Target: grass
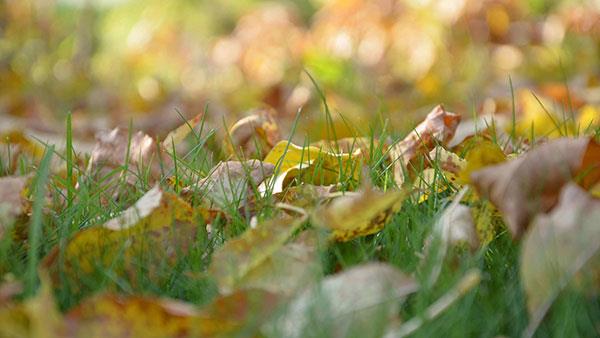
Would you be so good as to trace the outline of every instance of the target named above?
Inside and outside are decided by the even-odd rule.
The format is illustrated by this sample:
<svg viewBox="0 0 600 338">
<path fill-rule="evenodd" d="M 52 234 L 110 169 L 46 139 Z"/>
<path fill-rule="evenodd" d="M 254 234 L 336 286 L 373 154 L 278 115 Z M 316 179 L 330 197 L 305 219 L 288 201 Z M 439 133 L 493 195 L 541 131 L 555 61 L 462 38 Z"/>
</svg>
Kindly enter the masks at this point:
<svg viewBox="0 0 600 338">
<path fill-rule="evenodd" d="M 102 178 L 91 177 L 77 162 L 78 155 L 73 154 L 70 118 L 67 118 L 67 154 L 59 154 L 67 168 L 66 181 L 49 175 L 53 147 L 48 148 L 39 167 L 22 163 L 20 167 L 36 173 L 32 216 L 28 226 L 29 235 L 26 243 L 14 236 L 5 236 L 0 245 L 0 270 L 9 273 L 13 278 L 26 281 L 26 295 L 33 294 L 37 285 L 37 263 L 58 243 L 63 251 L 64 245 L 77 230 L 104 223 L 132 204 L 152 186 L 145 167 L 132 168 L 129 162 Z M 431 287 L 425 287 L 402 303 L 400 314 L 404 320 L 421 316 L 431 304 L 444 295 L 469 269 L 476 268 L 483 272 L 481 284 L 439 317 L 424 324 L 413 335 L 417 337 L 471 337 L 520 336 L 528 323 L 525 298 L 520 282 L 519 269 L 520 246 L 502 229 L 491 242 L 473 253 L 461 248 L 451 250 L 446 258 L 440 277 Z M 79 281 L 79 286 L 61 283 L 55 294 L 60 309 L 66 310 L 78 304 L 83 298 L 106 289 L 126 294 L 141 294 L 175 298 L 199 305 L 207 304 L 218 294 L 216 286 L 206 273 L 212 252 L 225 241 L 239 234 L 249 227 L 250 215 L 236 204 L 225 208 L 229 219 L 213 222 L 214 235 L 209 238 L 202 234 L 198 235 L 191 250 L 180 257 L 174 266 L 167 263 L 152 267 L 145 266 L 142 256 L 135 282 L 118 274 L 115 269 L 104 267 L 92 278 Z M 451 200 L 449 192 L 438 192 L 431 186 L 430 197 L 420 204 L 415 197 L 407 199 L 400 210 L 380 233 L 329 246 L 320 252 L 324 276 L 367 261 L 386 261 L 417 277 L 424 286 L 429 274 L 421 268 L 424 254 L 424 243 L 441 212 Z M 576 292 L 563 292 L 537 332 L 537 336 L 573 337 L 598 335 L 594 322 L 600 317 L 600 301 Z M 165 174 L 161 179 L 164 188 L 177 192 L 180 184 L 189 186 L 197 175 L 205 176 L 219 158 L 220 149 L 216 149 L 212 131 L 206 131 L 202 122 L 201 131 L 192 138 L 193 150 L 177 158 L 174 172 Z M 377 136 L 371 134 L 371 148 L 367 157 L 368 175 L 375 185 L 385 188 L 394 186 L 392 168 L 386 165 L 384 148 L 373 141 L 392 137 L 384 130 Z M 256 194 L 256 204 L 265 207 L 258 211 L 258 218 L 268 218 L 272 213 L 273 200 L 271 194 Z M 133 189 L 122 176 L 115 187 L 120 197 L 114 200 L 114 189 L 106 189 L 104 181 L 122 173 L 136 178 Z M 66 199 L 53 198 L 51 208 L 45 208 L 45 186 L 55 196 L 67 193 Z M 149 278 L 149 268 L 159 272 L 161 279 Z M 175 188 L 165 183 L 170 175 L 174 175 Z M 324 100 L 326 114 L 331 122 L 331 114 Z M 317 334 L 324 337 L 331 334 L 325 330 Z M 72 188 L 76 177 L 77 189 Z M 15 229 L 26 225 L 17 223 Z"/>
</svg>

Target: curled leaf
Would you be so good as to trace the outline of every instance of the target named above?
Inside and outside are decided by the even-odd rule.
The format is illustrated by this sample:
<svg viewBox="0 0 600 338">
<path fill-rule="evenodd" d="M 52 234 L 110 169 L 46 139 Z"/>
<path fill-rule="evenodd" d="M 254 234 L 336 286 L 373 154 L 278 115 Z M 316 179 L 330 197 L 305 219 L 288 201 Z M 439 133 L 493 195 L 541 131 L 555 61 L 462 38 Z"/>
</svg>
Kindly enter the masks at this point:
<svg viewBox="0 0 600 338">
<path fill-rule="evenodd" d="M 255 109 L 249 113 L 249 115 L 236 122 L 229 130 L 230 141 L 227 144 L 232 153 L 240 152 L 244 158 L 252 158 L 254 157 L 263 158 L 276 143 L 281 139 L 278 126 L 273 117 L 276 113 L 271 109 Z"/>
<path fill-rule="evenodd" d="M 600 180 L 600 145 L 590 138 L 562 138 L 547 142 L 511 161 L 497 165 L 491 166 L 472 173 L 470 178 L 479 193 L 490 200 L 502 213 L 514 237 L 520 237 L 535 215 L 540 212 L 547 212 L 556 204 L 560 190 L 568 181 L 577 180 L 584 188 L 590 188 Z"/>
<path fill-rule="evenodd" d="M 273 193 L 281 192 L 289 183 L 292 179 L 296 178 L 303 182 L 318 185 L 329 185 L 348 181 L 357 183 L 360 175 L 360 166 L 362 158 L 362 154 L 360 149 L 356 149 L 353 153 L 337 153 L 329 152 L 315 146 L 301 147 L 285 141 L 280 141 L 267 155 L 263 161 L 273 164 L 277 170 L 273 189 Z"/>
<path fill-rule="evenodd" d="M 428 153 L 432 149 L 438 144 L 445 144 L 451 139 L 460 121 L 460 115 L 445 111 L 442 106 L 436 106 L 418 126 L 401 141 L 392 146 L 390 150 L 390 154 L 394 167 L 394 178 L 398 187 L 404 183 L 404 172 L 410 161 L 420 154 Z"/>
</svg>

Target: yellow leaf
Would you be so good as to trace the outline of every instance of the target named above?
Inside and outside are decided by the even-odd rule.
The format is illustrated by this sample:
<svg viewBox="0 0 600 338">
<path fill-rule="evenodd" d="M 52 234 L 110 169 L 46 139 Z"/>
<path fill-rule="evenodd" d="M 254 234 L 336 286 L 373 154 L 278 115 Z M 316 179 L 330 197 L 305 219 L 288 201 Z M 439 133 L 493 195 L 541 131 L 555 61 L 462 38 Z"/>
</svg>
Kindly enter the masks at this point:
<svg viewBox="0 0 600 338">
<path fill-rule="evenodd" d="M 506 156 L 500 147 L 495 143 L 486 139 L 478 138 L 472 143 L 472 147 L 468 149 L 465 158 L 466 164 L 464 168 L 459 172 L 458 177 L 461 184 L 471 183 L 470 178 L 471 173 L 479 170 L 487 166 L 494 165 L 506 161 Z"/>
<path fill-rule="evenodd" d="M 593 128 L 600 125 L 600 109 L 598 106 L 586 105 L 580 111 L 577 120 L 577 124 L 581 131 L 586 132 L 589 128 Z"/>
<path fill-rule="evenodd" d="M 300 147 L 286 141 L 281 141 L 270 150 L 263 162 L 271 163 L 275 165 L 279 175 L 275 178 L 276 182 L 280 182 L 274 190 L 274 193 L 279 192 L 291 178 L 299 177 L 302 182 L 320 185 L 326 185 L 333 184 L 350 179 L 358 183 L 360 172 L 360 162 L 362 159 L 362 154 L 360 149 L 356 149 L 353 153 L 333 153 L 314 146 Z"/>
<path fill-rule="evenodd" d="M 73 337 L 157 337 L 177 337 L 190 336 L 192 324 L 198 312 L 193 305 L 178 301 L 138 296 L 122 296 L 110 294 L 103 294 L 88 299 L 78 306 L 67 313 L 66 318 Z"/>
<path fill-rule="evenodd" d="M 316 210 L 312 216 L 312 220 L 315 225 L 322 227 L 331 231 L 331 239 L 338 241 L 348 241 L 354 238 L 376 233 L 380 231 L 396 212 L 400 210 L 403 201 L 406 195 L 404 191 L 395 190 L 382 193 L 369 188 L 364 191 L 357 193 L 348 193 L 348 195 L 336 198 L 328 205 Z"/>
<path fill-rule="evenodd" d="M 56 338 L 65 336 L 65 327 L 62 316 L 58 310 L 52 291 L 51 284 L 46 271 L 42 270 L 40 273 L 40 287 L 36 295 L 31 298 L 25 300 L 21 303 L 8 302 L 0 302 L 0 337 L 27 337 Z"/>
<path fill-rule="evenodd" d="M 449 184 L 456 184 L 458 180 L 456 175 L 449 171 L 443 170 L 439 170 L 432 168 L 425 168 L 415 181 L 414 186 L 421 194 L 417 203 L 422 203 L 428 199 L 432 192 L 439 193 L 446 191 L 451 185 Z"/>
<path fill-rule="evenodd" d="M 550 101 L 542 97 L 537 97 L 532 93 L 526 90 L 523 90 L 518 93 L 518 100 L 520 104 L 522 112 L 522 116 L 518 116 L 514 129 L 515 134 L 527 138 L 533 136 L 537 138 L 541 138 L 545 137 L 552 138 L 557 138 L 563 136 L 574 135 L 575 130 L 572 122 L 567 122 L 561 117 L 555 114 L 552 109 L 553 105 Z M 507 131 L 510 132 L 513 127 L 511 124 L 507 124 Z"/>
<path fill-rule="evenodd" d="M 292 217 L 284 215 L 259 224 L 254 228 L 248 229 L 239 237 L 228 241 L 214 252 L 211 263 L 208 269 L 209 273 L 215 278 L 222 293 L 229 293 L 233 291 L 243 279 L 246 275 L 259 266 L 281 248 L 285 243 L 305 222 L 307 216 Z"/>
<path fill-rule="evenodd" d="M 174 264 L 179 255 L 188 251 L 195 240 L 198 228 L 194 221 L 195 217 L 194 212 L 188 204 L 173 194 L 166 193 L 155 187 L 147 193 L 131 207 L 123 212 L 120 216 L 102 225 L 84 229 L 77 233 L 66 245 L 64 250 L 65 272 L 68 279 L 75 284 L 74 289 L 86 278 L 97 278 L 97 273 L 112 269 L 122 275 L 129 275 L 134 283 L 138 272 L 138 266 L 142 262 L 151 268 L 147 273 L 151 279 L 158 276 L 157 270 L 161 263 Z M 57 245 L 44 260 L 43 264 L 56 274 L 59 267 L 59 249 Z"/>
<path fill-rule="evenodd" d="M 162 145 L 163 149 L 169 153 L 173 152 L 173 146 L 176 146 L 182 142 L 196 126 L 200 123 L 202 115 L 198 115 L 184 123 L 180 126 L 169 133 L 165 138 L 161 145 Z"/>
</svg>

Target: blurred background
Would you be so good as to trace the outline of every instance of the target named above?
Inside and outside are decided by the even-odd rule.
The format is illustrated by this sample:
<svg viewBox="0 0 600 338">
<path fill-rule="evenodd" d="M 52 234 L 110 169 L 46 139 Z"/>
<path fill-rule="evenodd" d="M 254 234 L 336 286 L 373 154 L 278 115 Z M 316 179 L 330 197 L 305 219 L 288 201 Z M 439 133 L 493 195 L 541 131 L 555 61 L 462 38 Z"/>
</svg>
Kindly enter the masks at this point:
<svg viewBox="0 0 600 338">
<path fill-rule="evenodd" d="M 230 0 L 208 1 L 176 0 L 1 0 L 0 5 L 0 123 L 5 128 L 18 126 L 48 133 L 64 133 L 64 116 L 72 111 L 75 137 L 92 139 L 96 131 L 130 123 L 151 134 L 164 132 L 181 123 L 179 113 L 187 117 L 207 111 L 207 122 L 216 127 L 230 126 L 249 109 L 269 105 L 275 109 L 284 136 L 299 108 L 303 106 L 297 133 L 317 139 L 325 136 L 325 119 L 319 93 L 307 74 L 315 79 L 327 100 L 339 138 L 381 129 L 388 119 L 391 129 L 408 128 L 434 105 L 442 102 L 448 110 L 466 114 L 511 114 L 514 94 L 518 111 L 524 108 L 523 90 L 532 90 L 556 105 L 576 110 L 585 104 L 600 104 L 600 0 L 579 1 L 559 0 L 303 0 L 289 1 Z"/>
</svg>

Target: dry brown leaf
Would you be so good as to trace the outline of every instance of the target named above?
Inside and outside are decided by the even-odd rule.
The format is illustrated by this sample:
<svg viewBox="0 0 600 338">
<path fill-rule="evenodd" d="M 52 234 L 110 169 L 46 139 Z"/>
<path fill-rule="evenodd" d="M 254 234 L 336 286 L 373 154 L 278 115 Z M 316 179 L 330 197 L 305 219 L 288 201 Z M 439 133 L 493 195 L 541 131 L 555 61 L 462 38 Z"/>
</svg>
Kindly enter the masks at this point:
<svg viewBox="0 0 600 338">
<path fill-rule="evenodd" d="M 229 130 L 229 135 L 231 139 L 228 139 L 227 145 L 231 153 L 235 153 L 240 152 L 243 158 L 258 158 L 262 159 L 281 138 L 278 126 L 274 119 L 276 112 L 272 109 L 266 108 L 252 110 L 249 115 L 236 122 Z"/>
<path fill-rule="evenodd" d="M 583 277 L 578 280 L 586 291 L 598 292 L 597 278 L 600 274 L 600 200 L 595 198 L 575 184 L 568 184 L 563 189 L 560 195 L 558 205 L 548 214 L 539 215 L 533 222 L 530 230 L 524 238 L 521 259 L 521 276 L 524 289 L 527 295 L 527 305 L 531 318 L 527 336 L 531 336 L 561 291 L 567 287 L 576 276 Z"/>
<path fill-rule="evenodd" d="M 600 145 L 591 138 L 562 138 L 547 142 L 511 161 L 482 169 L 471 174 L 471 180 L 479 193 L 490 200 L 502 213 L 514 237 L 519 238 L 537 213 L 548 211 L 556 204 L 560 190 L 568 182 L 575 179 L 585 188 L 589 188 L 600 180 Z"/>
<path fill-rule="evenodd" d="M 418 290 L 418 284 L 412 279 L 391 265 L 382 263 L 366 263 L 325 278 L 318 284 L 309 288 L 297 296 L 288 306 L 281 316 L 276 318 L 271 325 L 266 326 L 265 330 L 275 337 L 296 337 L 313 336 L 319 331 L 323 336 L 323 328 L 331 329 L 324 336 L 335 337 L 362 336 L 371 335 L 381 322 L 386 323 L 397 313 L 400 300 Z"/>
<path fill-rule="evenodd" d="M 261 184 L 264 180 L 272 175 L 274 168 L 273 164 L 268 163 L 257 160 L 249 160 L 244 162 L 232 161 L 221 162 L 214 167 L 208 177 L 201 180 L 193 186 L 184 188 L 182 193 L 196 193 L 205 196 L 220 208 L 224 209 L 232 205 L 239 205 L 241 201 L 244 201 L 249 194 Z"/>
<path fill-rule="evenodd" d="M 418 154 L 426 154 L 438 144 L 444 145 L 452 138 L 461 118 L 460 115 L 445 111 L 443 107 L 440 105 L 435 107 L 419 125 L 401 141 L 393 145 L 390 150 L 390 156 L 394 166 L 394 178 L 397 185 L 402 186 L 404 182 L 404 173 L 410 161 L 415 158 Z"/>
<path fill-rule="evenodd" d="M 166 139 L 162 143 L 158 143 L 155 139 L 140 131 L 130 134 L 128 130 L 118 127 L 113 130 L 99 133 L 96 138 L 96 144 L 91 154 L 87 170 L 98 177 L 104 178 L 114 170 L 123 169 L 124 166 L 138 175 L 143 176 L 148 167 L 151 179 L 157 179 L 162 172 L 161 161 L 168 171 L 173 165 L 173 161 L 170 155 L 173 151 L 173 144 L 181 143 L 184 139 L 200 121 L 200 114 L 180 126 L 167 135 Z M 129 182 L 134 183 L 137 179 L 129 175 Z"/>
</svg>

